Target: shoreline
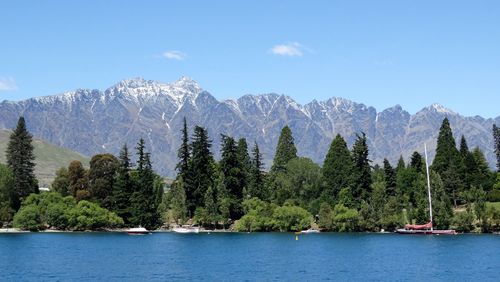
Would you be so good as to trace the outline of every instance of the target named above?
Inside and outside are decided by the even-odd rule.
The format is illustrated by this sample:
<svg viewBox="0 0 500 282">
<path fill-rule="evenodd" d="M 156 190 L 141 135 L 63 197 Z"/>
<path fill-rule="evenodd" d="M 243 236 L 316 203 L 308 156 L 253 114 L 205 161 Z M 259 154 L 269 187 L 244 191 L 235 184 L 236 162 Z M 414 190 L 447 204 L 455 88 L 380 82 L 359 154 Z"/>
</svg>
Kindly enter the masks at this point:
<svg viewBox="0 0 500 282">
<path fill-rule="evenodd" d="M 96 233 L 110 233 L 114 234 L 117 233 L 126 234 L 128 229 L 99 230 L 74 231 L 66 230 L 54 230 L 32 231 L 21 230 L 17 228 L 0 228 L 0 234 L 35 234 L 39 233 L 42 234 L 46 233 L 51 234 L 73 234 Z M 263 233 L 278 234 L 312 235 L 310 234 L 296 234 L 296 232 L 239 232 L 228 230 L 200 230 L 198 234 L 205 233 L 205 234 L 218 233 L 253 234 Z M 383 235 L 398 234 L 395 232 L 322 232 L 320 233 L 313 233 L 316 234 L 362 234 Z M 500 233 L 475 233 L 472 232 L 468 233 L 459 233 L 456 235 L 500 235 Z M 171 230 L 154 230 L 150 233 L 177 233 Z"/>
</svg>

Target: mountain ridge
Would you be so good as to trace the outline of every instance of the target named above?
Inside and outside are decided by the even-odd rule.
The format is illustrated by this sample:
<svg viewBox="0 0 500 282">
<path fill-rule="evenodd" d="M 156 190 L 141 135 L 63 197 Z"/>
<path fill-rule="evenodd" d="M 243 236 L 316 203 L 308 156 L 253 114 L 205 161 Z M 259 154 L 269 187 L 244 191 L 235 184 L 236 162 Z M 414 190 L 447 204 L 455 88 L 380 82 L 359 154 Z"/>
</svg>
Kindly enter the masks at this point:
<svg viewBox="0 0 500 282">
<path fill-rule="evenodd" d="M 25 115 L 28 127 L 34 135 L 60 146 L 66 147 L 87 155 L 108 151 L 116 154 L 123 143 L 133 144 L 143 136 L 153 152 L 155 164 L 163 174 L 172 175 L 176 161 L 176 151 L 180 142 L 180 131 L 184 115 L 188 120 L 190 127 L 197 124 L 207 127 L 214 144 L 214 154 L 219 150 L 219 133 L 248 138 L 249 143 L 257 142 L 261 148 L 268 166 L 271 160 L 281 127 L 287 124 L 292 128 L 300 155 L 311 157 L 317 163 L 322 163 L 330 142 L 337 133 L 343 135 L 351 146 L 357 133 L 363 132 L 367 134 L 372 159 L 378 164 L 385 156 L 394 163 L 401 154 L 407 159 L 414 150 L 422 151 L 423 143 L 428 143 L 430 150 L 434 149 L 439 126 L 444 117 L 448 117 L 454 130 L 456 140 L 465 133 L 471 147 L 479 146 L 486 154 L 491 165 L 494 161 L 491 128 L 494 123 L 499 123 L 500 118 L 465 117 L 436 103 L 426 107 L 412 115 L 398 104 L 378 112 L 374 107 L 339 97 L 333 97 L 323 101 L 314 100 L 302 106 L 288 95 L 272 93 L 255 95 L 247 94 L 235 99 L 217 100 L 190 77 L 182 77 L 177 81 L 168 84 L 142 78 L 125 79 L 104 90 L 79 89 L 55 95 L 36 97 L 17 102 L 5 101 L 0 103 L 0 128 L 13 128 L 18 116 Z"/>
</svg>

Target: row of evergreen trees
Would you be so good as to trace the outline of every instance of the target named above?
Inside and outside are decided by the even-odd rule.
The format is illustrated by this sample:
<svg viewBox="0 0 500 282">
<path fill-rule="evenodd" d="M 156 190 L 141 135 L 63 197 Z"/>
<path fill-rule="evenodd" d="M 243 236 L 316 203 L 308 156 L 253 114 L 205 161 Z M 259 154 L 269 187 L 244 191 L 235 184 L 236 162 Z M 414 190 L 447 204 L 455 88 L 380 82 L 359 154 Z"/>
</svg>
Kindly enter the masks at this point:
<svg viewBox="0 0 500 282">
<path fill-rule="evenodd" d="M 241 217 L 243 213 L 241 203 L 244 197 L 262 197 L 264 184 L 262 166 L 262 156 L 256 143 L 252 150 L 252 157 L 248 152 L 248 144 L 244 138 L 237 141 L 229 136 L 221 135 L 221 161 L 215 162 L 211 149 L 212 143 L 208 136 L 207 130 L 195 125 L 192 141 L 190 143 L 186 119 L 184 119 L 184 125 L 182 131 L 182 143 L 178 152 L 179 162 L 177 166 L 178 175 L 172 186 L 172 202 L 175 220 L 190 218 L 196 214 L 200 217 L 209 218 L 210 222 L 226 221 L 230 218 L 237 219 Z"/>
<path fill-rule="evenodd" d="M 415 151 L 407 165 L 402 157 L 395 168 L 385 159 L 382 167 L 371 164 L 366 135 L 358 135 L 350 151 L 343 136 L 338 135 L 333 139 L 322 168 L 309 159 L 298 156 L 291 130 L 287 125 L 282 130 L 270 172 L 264 172 L 261 153 L 256 142 L 250 152 L 245 138 L 237 140 L 229 136 L 221 135 L 221 160 L 216 162 L 211 151 L 212 143 L 205 128 L 195 126 L 191 139 L 185 118 L 181 143 L 178 153 L 179 161 L 177 168 L 178 174 L 169 191 L 164 196 L 162 179 L 152 169 L 150 153 L 146 152 L 143 138 L 136 146 L 137 164 L 133 166 L 126 144 L 122 149 L 118 158 L 110 154 L 100 154 L 93 157 L 87 171 L 79 161 L 73 161 L 69 166 L 58 171 L 52 187 L 64 196 L 70 195 L 78 201 L 89 200 L 118 214 L 127 225 L 141 225 L 151 228 L 159 227 L 162 216 L 164 221 L 181 223 L 190 218 L 201 224 L 215 226 L 245 217 L 239 227 L 246 228 L 256 222 L 259 214 L 278 222 L 260 225 L 281 230 L 287 218 L 294 221 L 292 213 L 301 215 L 304 221 L 307 213 L 317 216 L 317 222 L 325 229 L 350 231 L 392 229 L 407 223 L 425 223 L 428 219 L 425 164 L 421 154 Z M 446 118 L 440 129 L 435 158 L 431 168 L 435 221 L 436 227 L 445 228 L 453 224 L 470 226 L 476 221 L 485 229 L 489 223 L 485 205 L 487 197 L 493 198 L 500 193 L 500 180 L 495 185 L 495 174 L 489 168 L 483 153 L 477 148 L 470 150 L 463 136 L 458 149 L 449 122 Z M 0 215 L 19 210 L 23 198 L 38 192 L 34 169 L 34 159 L 31 135 L 27 132 L 24 119 L 20 118 L 17 128 L 13 133 L 7 150 L 8 166 L 0 169 L 0 200 L 3 204 Z M 493 131 L 495 146 L 500 166 L 500 131 L 495 125 Z M 468 211 L 458 217 L 453 215 L 452 206 L 466 205 Z M 273 215 L 270 210 L 280 211 Z"/>
<path fill-rule="evenodd" d="M 343 136 L 337 135 L 332 142 L 322 168 L 309 159 L 298 157 L 291 129 L 287 125 L 282 129 L 271 169 L 268 173 L 263 172 L 261 156 L 256 143 L 250 157 L 245 139 L 235 140 L 230 136 L 221 135 L 221 160 L 216 163 L 210 150 L 211 144 L 206 129 L 195 125 L 193 138 L 190 143 L 186 120 L 184 120 L 182 144 L 179 151 L 178 175 L 163 207 L 170 212 L 170 218 L 178 222 L 194 217 L 198 222 L 214 225 L 218 223 L 241 218 L 246 212 L 243 207 L 246 199 L 255 198 L 277 205 L 292 205 L 299 206 L 316 215 L 330 214 L 334 209 L 348 213 L 356 212 L 357 230 L 374 230 L 394 228 L 408 222 L 423 223 L 428 222 L 428 208 L 424 157 L 418 152 L 414 152 L 407 166 L 402 156 L 395 168 L 385 159 L 382 167 L 371 164 L 366 134 L 359 134 L 350 151 Z M 456 146 L 448 119 L 444 119 L 440 130 L 435 158 L 431 168 L 431 176 L 434 203 L 435 225 L 440 228 L 446 228 L 454 223 L 453 206 L 483 202 L 492 190 L 496 174 L 491 171 L 483 154 L 478 148 L 469 150 L 465 137 L 461 139 L 460 148 Z M 498 129 L 494 130 L 498 141 Z M 485 214 L 479 210 L 476 214 Z"/>
</svg>

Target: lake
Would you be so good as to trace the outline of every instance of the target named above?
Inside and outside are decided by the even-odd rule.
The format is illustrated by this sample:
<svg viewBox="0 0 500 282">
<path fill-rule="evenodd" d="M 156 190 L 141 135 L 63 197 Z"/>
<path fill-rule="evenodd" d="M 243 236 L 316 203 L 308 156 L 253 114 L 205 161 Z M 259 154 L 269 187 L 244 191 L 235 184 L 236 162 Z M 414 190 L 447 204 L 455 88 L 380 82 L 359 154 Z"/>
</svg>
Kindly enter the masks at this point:
<svg viewBox="0 0 500 282">
<path fill-rule="evenodd" d="M 185 280 L 234 281 L 259 281 L 282 280 L 292 281 L 341 280 L 395 280 L 500 281 L 500 235 L 410 236 L 390 234 L 301 234 L 297 242 L 293 234 L 264 233 L 248 234 L 213 233 L 209 234 L 185 234 L 159 233 L 143 236 L 107 233 L 0 234 L 0 280 L 11 281 L 81 280 L 94 281 L 162 281 Z"/>
</svg>

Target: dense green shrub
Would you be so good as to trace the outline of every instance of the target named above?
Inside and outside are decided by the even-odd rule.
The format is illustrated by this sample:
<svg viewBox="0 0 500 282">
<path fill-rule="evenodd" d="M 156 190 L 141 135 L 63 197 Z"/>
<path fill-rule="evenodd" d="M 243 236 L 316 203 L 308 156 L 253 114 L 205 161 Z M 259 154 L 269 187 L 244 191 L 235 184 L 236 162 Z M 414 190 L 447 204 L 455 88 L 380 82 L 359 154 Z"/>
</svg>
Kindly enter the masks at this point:
<svg viewBox="0 0 500 282">
<path fill-rule="evenodd" d="M 23 207 L 18 211 L 14 217 L 14 226 L 23 230 L 36 231 L 41 230 L 42 226 L 40 219 L 40 215 L 38 207 L 35 205 L 29 205 Z"/>
<path fill-rule="evenodd" d="M 313 216 L 306 210 L 300 207 L 294 206 L 283 206 L 275 209 L 273 216 L 273 224 L 275 229 L 281 231 L 298 231 L 310 228 L 313 221 Z"/>
<path fill-rule="evenodd" d="M 456 231 L 461 232 L 469 232 L 473 230 L 474 230 L 474 216 L 472 212 L 464 211 L 466 212 L 459 212 L 454 215 L 453 222 L 453 227 L 454 225 Z"/>
<path fill-rule="evenodd" d="M 24 230 L 36 231 L 50 228 L 54 228 L 62 230 L 95 230 L 107 228 L 114 228 L 123 225 L 123 220 L 115 214 L 101 207 L 97 204 L 82 200 L 77 204 L 72 196 L 62 197 L 58 192 L 48 192 L 50 193 L 32 194 L 23 201 L 21 208 L 14 218 L 14 226 Z"/>
<path fill-rule="evenodd" d="M 296 206 L 287 205 L 279 207 L 273 204 L 269 204 L 257 198 L 252 198 L 243 202 L 244 209 L 246 214 L 238 221 L 235 227 L 237 231 L 278 231 L 283 232 L 294 231 L 298 231 L 309 228 L 313 220 L 312 215 L 306 210 L 300 207 Z"/>
</svg>

